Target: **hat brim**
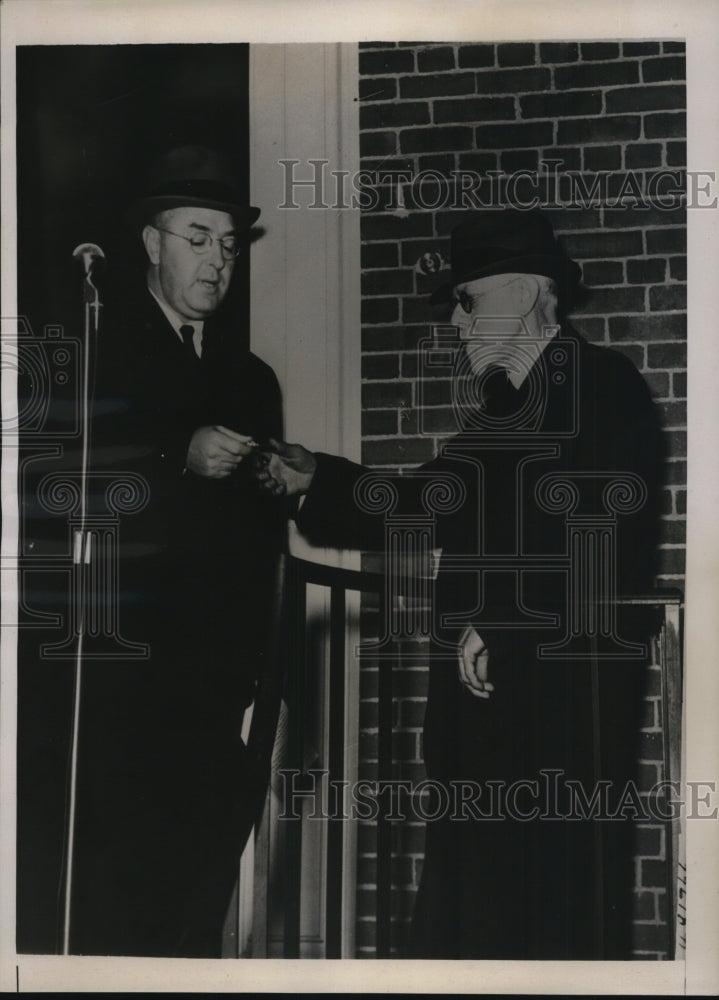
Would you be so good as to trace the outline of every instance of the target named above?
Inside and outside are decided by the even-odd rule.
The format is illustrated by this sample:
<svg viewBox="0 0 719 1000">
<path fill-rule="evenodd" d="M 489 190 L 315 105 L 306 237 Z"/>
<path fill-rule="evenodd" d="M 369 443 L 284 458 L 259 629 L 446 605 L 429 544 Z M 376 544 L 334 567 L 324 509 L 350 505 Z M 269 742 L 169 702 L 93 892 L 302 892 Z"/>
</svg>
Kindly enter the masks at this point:
<svg viewBox="0 0 719 1000">
<path fill-rule="evenodd" d="M 159 212 L 178 207 L 198 207 L 212 209 L 230 214 L 239 225 L 249 228 L 255 223 L 261 212 L 259 208 L 249 205 L 243 205 L 232 202 L 190 196 L 166 195 L 158 195 L 141 199 L 131 205 L 127 213 L 127 219 L 132 228 L 140 230 L 146 225 L 153 216 Z"/>
<path fill-rule="evenodd" d="M 475 270 L 468 270 L 436 289 L 430 296 L 430 304 L 435 305 L 448 302 L 456 285 L 481 278 L 502 274 L 516 273 L 525 274 L 537 274 L 553 278 L 564 292 L 572 292 L 579 285 L 581 278 L 581 269 L 576 262 L 561 254 L 535 254 L 530 255 L 506 258 Z"/>
</svg>

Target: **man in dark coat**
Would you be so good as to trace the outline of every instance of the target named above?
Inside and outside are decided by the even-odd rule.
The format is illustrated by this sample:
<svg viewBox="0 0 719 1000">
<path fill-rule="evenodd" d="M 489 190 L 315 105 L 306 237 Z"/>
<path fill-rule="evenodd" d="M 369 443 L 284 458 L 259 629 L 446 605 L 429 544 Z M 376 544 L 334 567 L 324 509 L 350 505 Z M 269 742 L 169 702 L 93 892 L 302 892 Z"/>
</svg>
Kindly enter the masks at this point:
<svg viewBox="0 0 719 1000">
<path fill-rule="evenodd" d="M 418 474 L 391 480 L 400 502 L 393 515 L 422 513 L 421 489 L 429 479 L 456 495 L 435 518 L 436 543 L 443 549 L 435 590 L 424 747 L 426 770 L 435 787 L 437 818 L 427 823 L 425 861 L 413 919 L 410 955 L 431 958 L 629 958 L 631 946 L 632 818 L 637 816 L 634 772 L 644 654 L 642 616 L 616 608 L 616 595 L 642 593 L 651 586 L 659 452 L 657 423 L 646 384 L 624 355 L 588 343 L 559 318 L 578 285 L 580 268 L 562 254 L 547 220 L 539 213 L 508 210 L 473 214 L 452 233 L 452 278 L 433 298 L 453 298 L 452 324 L 459 329 L 454 402 L 459 431 Z M 298 445 L 278 445 L 258 475 L 269 492 L 304 494 L 296 524 L 315 543 L 370 548 L 384 544 L 384 518 L 373 512 L 362 483 L 369 470 L 340 458 L 310 454 Z"/>
<path fill-rule="evenodd" d="M 237 191 L 234 172 L 218 152 L 189 146 L 167 154 L 156 167 L 145 197 L 131 211 L 148 258 L 147 284 L 119 315 L 107 315 L 101 334 L 93 426 L 93 472 L 140 475 L 148 491 L 144 508 L 121 519 L 118 624 L 124 641 L 148 644 L 149 658 L 89 662 L 85 667 L 80 726 L 75 858 L 70 945 L 71 953 L 199 957 L 221 957 L 223 923 L 238 870 L 242 835 L 248 833 L 259 790 L 239 732 L 261 671 L 277 557 L 282 543 L 283 510 L 262 497 L 246 463 L 254 442 L 282 432 L 280 391 L 272 370 L 240 344 L 235 322 L 219 317 L 237 256 L 248 247 L 249 228 L 259 214 Z"/>
</svg>

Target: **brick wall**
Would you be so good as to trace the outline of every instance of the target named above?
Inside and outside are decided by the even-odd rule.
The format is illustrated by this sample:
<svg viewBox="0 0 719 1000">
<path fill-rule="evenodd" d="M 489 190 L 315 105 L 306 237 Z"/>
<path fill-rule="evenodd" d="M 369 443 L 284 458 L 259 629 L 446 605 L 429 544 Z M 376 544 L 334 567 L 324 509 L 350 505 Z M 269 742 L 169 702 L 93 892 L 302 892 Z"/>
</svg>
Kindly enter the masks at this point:
<svg viewBox="0 0 719 1000">
<path fill-rule="evenodd" d="M 610 345 L 629 356 L 646 378 L 662 415 L 667 457 L 663 496 L 659 586 L 683 586 L 686 495 L 686 275 L 684 206 L 667 210 L 671 191 L 683 187 L 686 152 L 685 133 L 684 45 L 674 41 L 474 44 L 364 43 L 360 45 L 360 145 L 362 170 L 370 172 L 362 217 L 363 461 L 376 468 L 403 468 L 431 458 L 453 425 L 446 388 L 438 387 L 425 414 L 433 433 L 420 433 L 418 343 L 442 317 L 432 313 L 426 297 L 439 278 L 416 273 L 413 266 L 424 251 L 448 251 L 448 234 L 461 216 L 462 196 L 487 200 L 515 196 L 525 202 L 537 192 L 569 254 L 581 263 L 589 297 L 571 320 L 588 339 Z M 637 856 L 635 948 L 638 956 L 661 957 L 667 949 L 664 830 L 650 824 L 641 833 Z M 395 767 L 399 777 L 423 777 L 421 735 L 427 669 L 401 666 L 395 670 Z M 422 861 L 422 829 L 404 822 L 394 828 L 395 940 L 400 950 Z M 373 954 L 374 832 L 369 825 L 360 830 L 357 948 L 359 956 Z M 650 671 L 642 754 L 647 783 L 661 773 L 660 672 Z M 361 679 L 362 772 L 375 776 L 377 665 L 366 664 Z M 589 193 L 598 177 L 605 186 L 576 210 L 561 207 L 577 191 Z M 405 179 L 374 176 L 376 172 L 405 171 Z M 537 172 L 537 181 L 516 176 L 520 170 Z"/>
</svg>

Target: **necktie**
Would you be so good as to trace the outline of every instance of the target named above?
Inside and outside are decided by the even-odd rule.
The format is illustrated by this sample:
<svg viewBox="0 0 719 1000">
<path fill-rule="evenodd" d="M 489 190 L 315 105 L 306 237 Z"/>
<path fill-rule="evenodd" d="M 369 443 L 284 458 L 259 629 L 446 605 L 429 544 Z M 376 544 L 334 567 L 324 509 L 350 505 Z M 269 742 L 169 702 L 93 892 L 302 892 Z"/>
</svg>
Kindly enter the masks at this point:
<svg viewBox="0 0 719 1000">
<path fill-rule="evenodd" d="M 180 332 L 185 350 L 188 354 L 197 360 L 198 356 L 193 342 L 194 332 L 195 332 L 193 326 L 186 324 L 180 327 Z"/>
</svg>

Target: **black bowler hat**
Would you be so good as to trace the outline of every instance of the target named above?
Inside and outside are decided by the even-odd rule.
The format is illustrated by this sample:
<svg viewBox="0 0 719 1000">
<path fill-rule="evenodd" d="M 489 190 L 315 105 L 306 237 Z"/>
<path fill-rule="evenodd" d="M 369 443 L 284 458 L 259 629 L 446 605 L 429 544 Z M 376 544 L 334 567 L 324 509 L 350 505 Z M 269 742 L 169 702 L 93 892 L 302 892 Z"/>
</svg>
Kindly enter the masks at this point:
<svg viewBox="0 0 719 1000">
<path fill-rule="evenodd" d="M 237 173 L 226 156 L 215 150 L 200 146 L 184 146 L 172 150 L 163 155 L 150 170 L 145 187 L 145 195 L 133 203 L 129 211 L 129 219 L 134 226 L 142 227 L 155 213 L 177 207 L 204 207 L 226 212 L 232 216 L 239 225 L 251 226 L 260 214 L 260 209 L 249 205 L 239 187 Z"/>
<path fill-rule="evenodd" d="M 494 210 L 474 211 L 452 231 L 450 248 L 452 281 L 436 289 L 430 300 L 433 305 L 449 300 L 454 286 L 461 283 L 498 274 L 517 273 L 545 275 L 557 281 L 560 294 L 571 299 L 579 288 L 581 276 L 579 265 L 566 256 L 555 238 L 551 222 L 538 210 L 520 210 L 513 207 Z"/>
</svg>

